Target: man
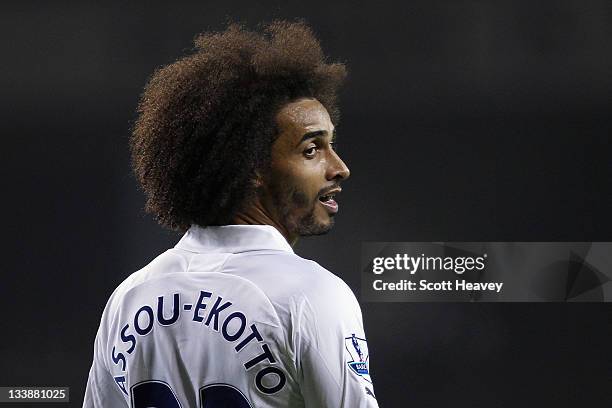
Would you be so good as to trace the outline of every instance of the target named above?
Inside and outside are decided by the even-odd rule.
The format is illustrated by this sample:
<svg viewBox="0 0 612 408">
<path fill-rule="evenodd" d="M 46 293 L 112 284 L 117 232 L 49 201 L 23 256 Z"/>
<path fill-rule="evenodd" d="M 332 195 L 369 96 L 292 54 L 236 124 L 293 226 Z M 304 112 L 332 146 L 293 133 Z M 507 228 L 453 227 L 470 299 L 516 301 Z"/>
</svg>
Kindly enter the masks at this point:
<svg viewBox="0 0 612 408">
<path fill-rule="evenodd" d="M 84 407 L 342 407 L 377 407 L 369 372 L 369 358 L 359 305 L 350 289 L 341 280 L 317 264 L 294 255 L 291 246 L 300 236 L 324 234 L 331 229 L 339 208 L 335 198 L 350 171 L 335 151 L 336 91 L 346 75 L 343 64 L 327 64 L 316 39 L 304 23 L 275 22 L 262 33 L 251 32 L 233 24 L 224 32 L 198 36 L 195 52 L 156 72 L 145 89 L 131 143 L 135 172 L 147 196 L 146 210 L 154 214 L 163 226 L 186 232 L 178 244 L 126 279 L 109 298 L 96 339 Z"/>
</svg>

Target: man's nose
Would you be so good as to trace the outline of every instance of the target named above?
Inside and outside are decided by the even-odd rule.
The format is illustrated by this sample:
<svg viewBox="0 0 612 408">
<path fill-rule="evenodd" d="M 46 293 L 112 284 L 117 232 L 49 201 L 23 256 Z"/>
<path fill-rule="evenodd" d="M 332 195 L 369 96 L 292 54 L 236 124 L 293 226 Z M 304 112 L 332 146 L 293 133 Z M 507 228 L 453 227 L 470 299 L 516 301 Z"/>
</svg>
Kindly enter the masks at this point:
<svg viewBox="0 0 612 408">
<path fill-rule="evenodd" d="M 331 152 L 327 178 L 329 180 L 338 180 L 338 181 L 347 179 L 350 175 L 350 170 L 344 162 L 335 151 L 332 150 Z"/>
</svg>

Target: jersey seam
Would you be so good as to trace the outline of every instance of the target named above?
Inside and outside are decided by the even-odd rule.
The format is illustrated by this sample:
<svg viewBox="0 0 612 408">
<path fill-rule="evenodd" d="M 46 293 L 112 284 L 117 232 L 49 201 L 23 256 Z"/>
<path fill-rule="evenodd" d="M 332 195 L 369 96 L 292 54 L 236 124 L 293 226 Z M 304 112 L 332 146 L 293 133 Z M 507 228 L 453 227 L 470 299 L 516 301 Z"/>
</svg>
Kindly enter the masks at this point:
<svg viewBox="0 0 612 408">
<path fill-rule="evenodd" d="M 319 351 L 318 347 L 314 347 L 312 342 L 307 338 L 302 335 L 301 327 L 302 321 L 300 319 L 300 336 L 303 340 L 311 349 L 315 350 L 317 354 L 323 363 L 331 378 L 333 378 L 339 390 L 343 389 L 340 384 L 333 374 L 327 363 Z M 308 304 L 310 310 L 312 311 L 314 310 L 310 302 L 307 297 L 303 293 L 305 302 Z"/>
</svg>

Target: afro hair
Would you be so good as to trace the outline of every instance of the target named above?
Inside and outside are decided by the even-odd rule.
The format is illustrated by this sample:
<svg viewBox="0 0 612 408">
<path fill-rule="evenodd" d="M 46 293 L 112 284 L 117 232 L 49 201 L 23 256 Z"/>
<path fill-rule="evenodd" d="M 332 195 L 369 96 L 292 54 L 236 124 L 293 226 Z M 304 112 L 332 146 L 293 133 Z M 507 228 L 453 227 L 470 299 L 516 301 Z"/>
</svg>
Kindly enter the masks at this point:
<svg viewBox="0 0 612 408">
<path fill-rule="evenodd" d="M 258 171 L 264 172 L 269 167 L 271 147 L 278 134 L 274 116 L 284 104 L 303 97 L 315 98 L 326 108 L 334 122 L 338 121 L 337 92 L 346 75 L 345 65 L 338 63 L 327 63 L 319 43 L 308 26 L 302 22 L 275 21 L 259 31 L 250 31 L 237 24 L 231 24 L 224 32 L 199 34 L 196 38 L 194 52 L 154 72 L 142 94 L 130 143 L 134 171 L 146 195 L 146 211 L 154 215 L 160 224 L 173 230 L 184 231 L 192 224 L 203 226 L 230 224 L 236 213 L 241 210 L 255 192 L 255 176 Z"/>
</svg>

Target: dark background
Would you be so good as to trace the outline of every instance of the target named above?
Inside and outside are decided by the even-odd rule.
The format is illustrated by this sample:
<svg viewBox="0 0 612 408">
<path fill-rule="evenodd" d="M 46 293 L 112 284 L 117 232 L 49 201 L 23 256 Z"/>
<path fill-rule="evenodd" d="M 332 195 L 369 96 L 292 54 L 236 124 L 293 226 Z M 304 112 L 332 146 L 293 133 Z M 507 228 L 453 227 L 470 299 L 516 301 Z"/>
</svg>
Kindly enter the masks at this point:
<svg viewBox="0 0 612 408">
<path fill-rule="evenodd" d="M 303 17 L 315 28 L 328 55 L 348 63 L 351 75 L 342 95 L 343 120 L 338 127 L 341 154 L 353 172 L 340 198 L 341 209 L 335 230 L 327 236 L 302 240 L 295 250 L 340 275 L 359 294 L 359 254 L 361 241 L 612 241 L 612 199 L 610 149 L 612 78 L 612 3 L 606 0 L 529 2 L 512 1 L 310 2 L 254 2 L 238 1 L 149 4 L 86 5 L 57 2 L 4 2 L 0 14 L 1 67 L 2 203 L 3 224 L 1 304 L 0 385 L 70 385 L 74 407 L 80 405 L 92 356 L 92 343 L 107 296 L 124 278 L 176 242 L 179 236 L 162 230 L 142 210 L 144 200 L 130 171 L 127 140 L 141 89 L 154 69 L 189 51 L 196 32 L 222 29 L 229 18 L 253 24 L 277 17 Z M 458 304 L 362 303 L 375 387 L 381 407 L 423 407 L 610 406 L 612 399 L 612 305 L 606 304 Z"/>
</svg>

